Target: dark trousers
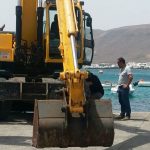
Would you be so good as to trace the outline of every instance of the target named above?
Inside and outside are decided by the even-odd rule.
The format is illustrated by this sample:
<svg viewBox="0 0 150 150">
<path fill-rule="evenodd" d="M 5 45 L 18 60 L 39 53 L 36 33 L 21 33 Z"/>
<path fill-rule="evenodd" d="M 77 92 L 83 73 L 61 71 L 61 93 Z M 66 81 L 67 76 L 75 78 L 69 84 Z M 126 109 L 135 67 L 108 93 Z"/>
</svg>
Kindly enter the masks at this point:
<svg viewBox="0 0 150 150">
<path fill-rule="evenodd" d="M 125 116 L 125 115 L 130 117 L 131 111 L 130 103 L 129 98 L 129 89 L 127 88 L 123 88 L 122 86 L 118 88 L 118 94 L 119 102 L 121 106 L 121 115 L 124 116 Z"/>
</svg>

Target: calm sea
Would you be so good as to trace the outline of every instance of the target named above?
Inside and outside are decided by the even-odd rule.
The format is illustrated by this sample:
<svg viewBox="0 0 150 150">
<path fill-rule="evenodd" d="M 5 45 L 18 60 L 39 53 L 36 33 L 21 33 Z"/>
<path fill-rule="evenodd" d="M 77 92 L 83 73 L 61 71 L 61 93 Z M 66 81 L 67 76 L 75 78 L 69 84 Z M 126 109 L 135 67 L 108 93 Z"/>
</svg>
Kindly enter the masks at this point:
<svg viewBox="0 0 150 150">
<path fill-rule="evenodd" d="M 130 100 L 131 106 L 132 111 L 140 112 L 141 111 L 143 112 L 150 111 L 150 87 L 142 87 L 134 86 L 135 90 L 133 94 L 130 96 Z M 119 69 L 103 69 L 103 73 L 99 73 L 99 69 L 89 69 L 89 71 L 90 71 L 97 75 L 103 84 L 106 81 L 111 81 L 111 82 L 116 84 L 118 79 Z M 146 81 L 150 81 L 150 69 L 132 69 L 132 72 L 134 76 L 133 83 L 137 81 L 142 79 Z M 118 102 L 118 98 L 117 94 L 113 94 L 110 89 L 105 89 L 105 93 L 103 97 L 103 99 L 111 99 L 112 101 L 113 111 L 120 111 L 120 104 Z"/>
</svg>

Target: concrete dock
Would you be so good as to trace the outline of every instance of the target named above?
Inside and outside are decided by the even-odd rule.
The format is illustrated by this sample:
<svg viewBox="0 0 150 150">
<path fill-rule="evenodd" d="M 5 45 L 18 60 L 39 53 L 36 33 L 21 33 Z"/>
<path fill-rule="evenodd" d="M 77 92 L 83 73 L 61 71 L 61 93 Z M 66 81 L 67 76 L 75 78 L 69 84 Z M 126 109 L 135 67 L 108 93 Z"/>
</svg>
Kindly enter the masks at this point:
<svg viewBox="0 0 150 150">
<path fill-rule="evenodd" d="M 115 135 L 114 144 L 110 147 L 87 147 L 85 148 L 75 147 L 64 148 L 67 150 L 71 150 L 69 149 L 76 150 L 149 150 L 150 148 L 150 112 L 134 112 L 136 113 L 132 113 L 132 117 L 131 120 L 124 121 L 116 120 L 114 121 L 115 125 Z M 17 117 L 14 123 L 14 121 L 0 122 L 0 150 L 34 150 L 37 148 L 32 147 L 31 143 L 32 135 L 32 123 L 28 122 L 25 120 L 21 120 Z M 44 148 L 44 150 L 59 150 L 62 148 Z M 116 113 L 113 115 L 117 115 Z M 42 150 L 40 149 L 39 149 L 37 150 Z"/>
</svg>

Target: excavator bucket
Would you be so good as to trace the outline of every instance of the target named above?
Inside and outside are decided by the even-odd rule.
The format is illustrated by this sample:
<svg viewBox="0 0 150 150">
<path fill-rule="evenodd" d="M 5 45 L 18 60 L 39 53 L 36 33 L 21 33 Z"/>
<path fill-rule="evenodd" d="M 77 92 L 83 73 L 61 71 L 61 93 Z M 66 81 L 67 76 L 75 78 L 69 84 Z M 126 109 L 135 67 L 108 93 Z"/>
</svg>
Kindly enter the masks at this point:
<svg viewBox="0 0 150 150">
<path fill-rule="evenodd" d="M 65 134 L 65 113 L 62 112 L 63 102 L 62 100 L 36 100 L 35 103 L 34 113 L 33 128 L 33 134 L 32 143 L 34 147 L 65 147 L 65 145 L 67 142 L 64 137 L 66 137 Z"/>
<path fill-rule="evenodd" d="M 88 145 L 91 146 L 101 146 L 108 147 L 112 145 L 113 144 L 114 136 L 114 123 L 112 111 L 112 105 L 110 100 L 93 100 L 95 101 L 90 101 L 89 108 L 89 117 L 88 123 L 89 121 L 88 130 L 88 135 L 89 141 Z"/>
<path fill-rule="evenodd" d="M 75 113 L 71 113 L 68 111 L 62 111 L 64 107 L 63 101 L 61 100 L 37 100 L 35 103 L 34 117 L 33 128 L 33 146 L 38 147 L 76 147 L 99 146 L 110 146 L 113 144 L 114 134 L 114 126 L 113 121 L 111 101 L 105 100 L 93 100 L 89 101 L 85 110 L 85 113 L 81 114 Z"/>
</svg>

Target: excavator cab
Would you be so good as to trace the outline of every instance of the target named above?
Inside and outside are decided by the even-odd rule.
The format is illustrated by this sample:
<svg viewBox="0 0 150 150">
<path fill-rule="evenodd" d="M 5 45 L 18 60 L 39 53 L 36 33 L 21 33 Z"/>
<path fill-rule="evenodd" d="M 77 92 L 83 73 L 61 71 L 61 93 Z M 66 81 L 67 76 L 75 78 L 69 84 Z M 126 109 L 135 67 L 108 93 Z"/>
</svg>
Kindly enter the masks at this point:
<svg viewBox="0 0 150 150">
<path fill-rule="evenodd" d="M 59 67 L 59 71 L 63 71 L 63 66 L 62 68 L 63 61 L 62 59 L 63 53 L 60 49 L 60 36 L 63 34 L 59 35 L 59 28 L 58 12 L 56 8 L 56 1 L 46 1 L 45 4 L 44 14 L 43 21 L 43 37 L 45 62 L 48 65 L 48 71 L 50 67 L 51 69 L 50 73 L 55 71 L 56 67 L 58 69 Z M 79 4 L 80 3 L 76 3 L 75 8 L 75 15 L 79 32 L 77 34 L 75 38 L 77 54 L 78 64 L 80 69 L 84 63 L 84 57 L 85 53 L 84 46 L 84 25 L 86 20 L 83 20 L 84 15 L 83 14 L 81 7 Z M 90 58 L 90 62 L 92 59 L 93 58 Z M 92 53 L 95 51 L 91 51 Z"/>
<path fill-rule="evenodd" d="M 91 65 L 93 57 L 94 51 L 94 42 L 92 24 L 92 19 L 90 15 L 90 14 L 84 12 L 83 14 L 81 10 L 81 9 L 77 4 L 75 7 L 75 12 L 77 24 L 79 32 L 77 34 L 76 38 L 77 57 L 80 68 L 83 65 Z M 58 18 L 56 6 L 56 3 L 51 3 L 45 7 L 44 16 L 44 21 L 43 29 L 44 41 L 48 41 L 43 43 L 45 43 L 46 53 L 46 62 L 62 62 L 61 60 L 62 58 L 61 53 L 59 49 L 60 41 L 59 31 Z M 49 47 L 46 48 L 46 44 L 49 43 Z M 46 39 L 46 36 L 49 36 L 49 39 Z"/>
</svg>

